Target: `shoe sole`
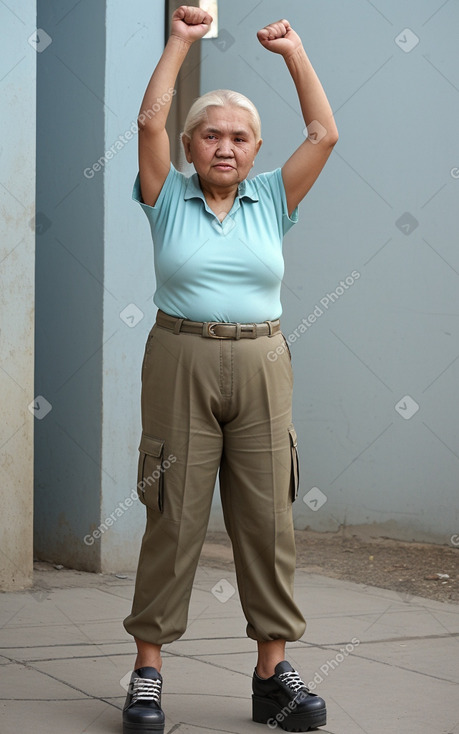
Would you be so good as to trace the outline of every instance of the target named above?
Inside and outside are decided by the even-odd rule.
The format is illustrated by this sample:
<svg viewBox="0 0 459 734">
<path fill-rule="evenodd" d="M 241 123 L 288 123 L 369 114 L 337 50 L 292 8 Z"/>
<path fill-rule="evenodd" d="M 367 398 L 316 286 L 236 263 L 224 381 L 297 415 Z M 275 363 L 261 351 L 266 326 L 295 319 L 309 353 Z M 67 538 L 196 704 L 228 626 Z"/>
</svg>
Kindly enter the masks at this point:
<svg viewBox="0 0 459 734">
<path fill-rule="evenodd" d="M 252 696 L 252 720 L 257 723 L 267 724 L 271 729 L 279 727 L 285 731 L 292 732 L 306 732 L 317 728 L 326 724 L 326 708 L 306 714 L 295 714 L 291 712 L 285 712 L 286 706 L 283 710 L 275 703 L 265 699 Z"/>
<path fill-rule="evenodd" d="M 147 722 L 143 724 L 141 723 L 133 723 L 123 722 L 123 734 L 164 734 L 165 724 L 150 724 Z"/>
</svg>

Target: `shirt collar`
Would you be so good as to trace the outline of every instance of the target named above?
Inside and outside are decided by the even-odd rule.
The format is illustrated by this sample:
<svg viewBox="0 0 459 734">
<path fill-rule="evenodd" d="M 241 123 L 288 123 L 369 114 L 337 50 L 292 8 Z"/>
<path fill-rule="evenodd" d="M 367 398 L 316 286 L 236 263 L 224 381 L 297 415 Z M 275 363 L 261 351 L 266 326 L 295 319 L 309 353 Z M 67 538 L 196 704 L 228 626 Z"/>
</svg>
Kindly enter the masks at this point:
<svg viewBox="0 0 459 734">
<path fill-rule="evenodd" d="M 184 198 L 186 200 L 193 198 L 199 198 L 205 202 L 206 204 L 204 195 L 200 186 L 198 174 L 196 173 L 188 178 L 185 191 Z M 256 186 L 252 180 L 245 179 L 238 186 L 237 198 L 240 200 L 244 198 L 255 202 L 260 200 L 257 194 Z"/>
</svg>

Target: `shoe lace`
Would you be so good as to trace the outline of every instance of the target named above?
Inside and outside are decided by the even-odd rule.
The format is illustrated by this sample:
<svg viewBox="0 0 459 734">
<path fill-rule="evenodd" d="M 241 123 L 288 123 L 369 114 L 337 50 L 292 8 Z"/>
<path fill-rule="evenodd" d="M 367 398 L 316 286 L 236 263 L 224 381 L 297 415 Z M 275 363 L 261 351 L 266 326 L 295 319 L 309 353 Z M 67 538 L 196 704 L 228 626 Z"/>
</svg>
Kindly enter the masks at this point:
<svg viewBox="0 0 459 734">
<path fill-rule="evenodd" d="M 159 705 L 160 704 L 161 686 L 161 681 L 157 680 L 140 678 L 135 678 L 131 685 L 132 703 L 135 703 L 140 700 L 144 700 L 153 701 Z"/>
<path fill-rule="evenodd" d="M 299 674 L 295 671 L 291 671 L 279 674 L 279 679 L 289 687 L 295 694 L 301 691 L 305 691 L 308 692 L 308 688 L 304 683 Z"/>
</svg>

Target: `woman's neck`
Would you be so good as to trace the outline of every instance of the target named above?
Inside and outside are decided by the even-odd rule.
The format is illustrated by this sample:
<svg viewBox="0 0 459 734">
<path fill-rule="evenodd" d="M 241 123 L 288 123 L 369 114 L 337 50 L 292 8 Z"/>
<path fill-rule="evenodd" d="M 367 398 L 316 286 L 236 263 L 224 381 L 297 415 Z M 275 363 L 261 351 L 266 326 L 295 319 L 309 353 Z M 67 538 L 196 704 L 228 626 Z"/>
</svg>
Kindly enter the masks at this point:
<svg viewBox="0 0 459 734">
<path fill-rule="evenodd" d="M 209 184 L 199 178 L 201 188 L 203 192 L 206 201 L 210 209 L 222 220 L 226 214 L 230 211 L 234 203 L 238 190 L 238 184 L 233 184 L 227 187 L 217 187 Z"/>
</svg>

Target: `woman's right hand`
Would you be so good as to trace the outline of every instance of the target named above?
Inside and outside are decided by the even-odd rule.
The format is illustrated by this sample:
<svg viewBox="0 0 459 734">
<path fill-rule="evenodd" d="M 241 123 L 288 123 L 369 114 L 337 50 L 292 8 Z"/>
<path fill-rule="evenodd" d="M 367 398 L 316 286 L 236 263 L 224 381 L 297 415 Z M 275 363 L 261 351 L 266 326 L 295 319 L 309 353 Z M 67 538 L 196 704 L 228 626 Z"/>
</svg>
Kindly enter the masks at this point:
<svg viewBox="0 0 459 734">
<path fill-rule="evenodd" d="M 198 7 L 181 5 L 173 14 L 171 21 L 171 36 L 176 36 L 190 44 L 204 36 L 208 31 L 213 20 L 210 14 Z"/>
</svg>

